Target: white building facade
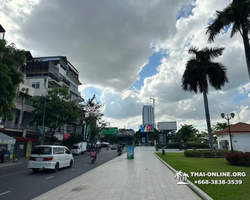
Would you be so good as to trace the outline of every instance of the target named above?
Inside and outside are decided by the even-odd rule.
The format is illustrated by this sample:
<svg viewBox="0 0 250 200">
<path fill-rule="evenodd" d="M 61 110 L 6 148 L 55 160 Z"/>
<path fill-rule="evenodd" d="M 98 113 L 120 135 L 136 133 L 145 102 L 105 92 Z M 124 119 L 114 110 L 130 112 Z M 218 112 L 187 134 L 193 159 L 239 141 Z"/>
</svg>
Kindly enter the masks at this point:
<svg viewBox="0 0 250 200">
<path fill-rule="evenodd" d="M 145 125 L 154 125 L 154 107 L 150 105 L 144 105 L 142 111 L 142 124 Z"/>
</svg>

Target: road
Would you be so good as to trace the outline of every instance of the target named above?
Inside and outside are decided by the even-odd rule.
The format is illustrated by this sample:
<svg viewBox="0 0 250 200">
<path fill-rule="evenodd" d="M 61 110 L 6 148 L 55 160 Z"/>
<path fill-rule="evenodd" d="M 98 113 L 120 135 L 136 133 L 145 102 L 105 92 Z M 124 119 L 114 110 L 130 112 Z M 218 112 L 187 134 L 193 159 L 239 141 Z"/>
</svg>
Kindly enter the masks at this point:
<svg viewBox="0 0 250 200">
<path fill-rule="evenodd" d="M 44 170 L 34 174 L 31 170 L 27 169 L 27 164 L 3 168 L 0 169 L 0 199 L 7 200 L 29 200 L 38 196 L 76 177 L 81 175 L 98 166 L 116 157 L 117 157 L 117 151 L 103 148 L 101 152 L 97 156 L 97 161 L 92 164 L 88 152 L 83 155 L 78 156 L 74 156 L 75 160 L 75 164 L 72 168 L 68 168 L 62 169 L 56 173 L 50 171 Z M 123 153 L 126 153 L 126 148 L 124 148 Z"/>
</svg>

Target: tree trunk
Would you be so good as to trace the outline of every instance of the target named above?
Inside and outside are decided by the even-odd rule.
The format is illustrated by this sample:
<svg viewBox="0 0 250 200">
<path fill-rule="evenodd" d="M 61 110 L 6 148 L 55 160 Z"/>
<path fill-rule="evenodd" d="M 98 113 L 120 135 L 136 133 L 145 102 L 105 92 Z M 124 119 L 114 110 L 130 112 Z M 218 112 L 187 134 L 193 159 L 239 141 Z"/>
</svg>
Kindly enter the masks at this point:
<svg viewBox="0 0 250 200">
<path fill-rule="evenodd" d="M 250 79 L 250 46 L 249 42 L 248 33 L 246 33 L 243 35 L 243 39 L 245 54 L 246 62 L 249 76 Z"/>
<path fill-rule="evenodd" d="M 210 117 L 209 110 L 208 101 L 207 94 L 204 90 L 203 92 L 204 103 L 205 111 L 206 119 L 207 123 L 207 127 L 209 139 L 210 148 L 211 152 L 214 151 L 213 142 L 213 137 L 211 127 Z"/>
</svg>

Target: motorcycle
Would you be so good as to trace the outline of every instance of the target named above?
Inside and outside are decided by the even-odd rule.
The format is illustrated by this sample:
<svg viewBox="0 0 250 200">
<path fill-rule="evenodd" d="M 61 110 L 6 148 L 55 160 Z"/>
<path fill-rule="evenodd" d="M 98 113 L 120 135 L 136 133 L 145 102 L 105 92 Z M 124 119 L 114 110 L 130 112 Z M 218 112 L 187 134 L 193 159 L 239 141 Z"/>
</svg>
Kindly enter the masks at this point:
<svg viewBox="0 0 250 200">
<path fill-rule="evenodd" d="M 118 155 L 119 157 L 122 153 L 122 150 L 118 150 L 117 153 L 118 151 Z"/>
<path fill-rule="evenodd" d="M 107 149 L 108 150 L 109 150 L 108 146 Z"/>
<path fill-rule="evenodd" d="M 95 161 L 95 156 L 91 156 L 91 161 L 93 164 L 96 160 Z"/>
</svg>

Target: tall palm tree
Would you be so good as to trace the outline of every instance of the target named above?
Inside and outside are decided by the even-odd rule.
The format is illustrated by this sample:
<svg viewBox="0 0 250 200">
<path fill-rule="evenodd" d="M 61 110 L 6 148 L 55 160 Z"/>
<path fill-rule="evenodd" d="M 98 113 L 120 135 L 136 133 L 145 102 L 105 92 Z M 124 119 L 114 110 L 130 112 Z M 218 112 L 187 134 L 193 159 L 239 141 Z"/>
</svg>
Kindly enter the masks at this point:
<svg viewBox="0 0 250 200">
<path fill-rule="evenodd" d="M 206 34 L 208 34 L 208 40 L 209 42 L 213 42 L 215 38 L 219 33 L 230 25 L 232 25 L 232 29 L 231 32 L 230 37 L 232 37 L 238 32 L 240 33 L 243 39 L 244 47 L 245 51 L 245 55 L 247 66 L 249 76 L 250 78 L 250 46 L 248 34 L 249 34 L 250 26 L 250 0 L 233 0 L 224 10 L 220 11 L 216 11 L 216 16 L 214 21 L 207 28 Z"/>
<path fill-rule="evenodd" d="M 216 62 L 211 61 L 217 57 L 222 55 L 224 48 L 209 48 L 207 47 L 200 50 L 195 47 L 191 47 L 187 53 L 194 55 L 187 61 L 186 66 L 182 79 L 182 88 L 184 91 L 188 91 L 197 93 L 198 91 L 203 94 L 205 110 L 206 119 L 207 123 L 207 128 L 209 136 L 209 142 L 211 151 L 214 151 L 213 144 L 213 140 L 211 128 L 208 100 L 207 96 L 208 92 L 208 88 L 209 84 L 217 90 L 220 90 L 225 84 L 228 80 L 226 73 L 226 68 L 223 64 Z"/>
</svg>

